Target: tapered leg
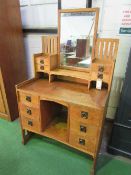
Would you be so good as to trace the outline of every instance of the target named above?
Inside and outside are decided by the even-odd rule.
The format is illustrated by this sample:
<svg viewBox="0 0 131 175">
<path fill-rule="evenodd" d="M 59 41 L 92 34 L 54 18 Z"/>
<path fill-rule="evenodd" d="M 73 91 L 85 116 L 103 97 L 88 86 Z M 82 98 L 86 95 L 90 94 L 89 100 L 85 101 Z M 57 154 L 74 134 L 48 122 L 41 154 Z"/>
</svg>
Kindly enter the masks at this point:
<svg viewBox="0 0 131 175">
<path fill-rule="evenodd" d="M 96 173 L 96 168 L 97 158 L 94 158 L 93 167 L 92 167 L 90 175 L 95 175 Z"/>
</svg>

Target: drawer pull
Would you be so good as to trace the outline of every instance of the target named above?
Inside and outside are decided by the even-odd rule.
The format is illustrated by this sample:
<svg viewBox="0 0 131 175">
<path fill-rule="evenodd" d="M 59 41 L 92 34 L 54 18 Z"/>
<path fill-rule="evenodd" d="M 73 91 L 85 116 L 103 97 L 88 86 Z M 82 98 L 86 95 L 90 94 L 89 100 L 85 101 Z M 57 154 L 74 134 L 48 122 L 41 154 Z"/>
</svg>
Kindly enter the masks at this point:
<svg viewBox="0 0 131 175">
<path fill-rule="evenodd" d="M 79 144 L 81 145 L 85 145 L 85 139 L 83 139 L 79 138 Z"/>
<path fill-rule="evenodd" d="M 99 66 L 98 69 L 99 72 L 104 72 L 104 66 Z"/>
<path fill-rule="evenodd" d="M 96 78 L 100 79 L 103 79 L 103 74 L 102 73 L 98 73 L 98 77 Z"/>
<path fill-rule="evenodd" d="M 81 125 L 80 126 L 80 130 L 81 132 L 85 132 L 86 134 L 87 128 L 85 126 Z"/>
<path fill-rule="evenodd" d="M 26 110 L 27 114 L 31 115 L 32 113 L 31 109 L 28 109 Z"/>
<path fill-rule="evenodd" d="M 88 112 L 82 111 L 81 113 L 81 117 L 84 119 L 88 119 Z"/>
<path fill-rule="evenodd" d="M 29 120 L 28 123 L 28 125 L 33 126 L 33 122 Z"/>
<path fill-rule="evenodd" d="M 44 60 L 40 60 L 40 63 L 43 64 L 44 64 Z"/>
<path fill-rule="evenodd" d="M 40 69 L 43 70 L 44 70 L 44 66 L 40 66 Z"/>
<path fill-rule="evenodd" d="M 31 102 L 31 97 L 30 96 L 26 96 L 26 101 Z"/>
</svg>

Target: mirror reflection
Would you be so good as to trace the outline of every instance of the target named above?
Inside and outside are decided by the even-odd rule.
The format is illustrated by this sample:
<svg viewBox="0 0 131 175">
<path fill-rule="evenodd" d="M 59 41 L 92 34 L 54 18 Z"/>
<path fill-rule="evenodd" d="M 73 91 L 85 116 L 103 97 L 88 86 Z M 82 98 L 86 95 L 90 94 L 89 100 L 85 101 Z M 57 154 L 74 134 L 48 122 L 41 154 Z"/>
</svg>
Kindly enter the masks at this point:
<svg viewBox="0 0 131 175">
<path fill-rule="evenodd" d="M 74 12 L 72 13 L 61 13 L 61 21 L 60 30 L 61 28 L 60 35 L 60 60 L 61 66 L 67 66 L 80 67 L 85 68 L 90 67 L 93 43 L 94 32 L 95 20 L 96 17 L 95 12 Z"/>
</svg>

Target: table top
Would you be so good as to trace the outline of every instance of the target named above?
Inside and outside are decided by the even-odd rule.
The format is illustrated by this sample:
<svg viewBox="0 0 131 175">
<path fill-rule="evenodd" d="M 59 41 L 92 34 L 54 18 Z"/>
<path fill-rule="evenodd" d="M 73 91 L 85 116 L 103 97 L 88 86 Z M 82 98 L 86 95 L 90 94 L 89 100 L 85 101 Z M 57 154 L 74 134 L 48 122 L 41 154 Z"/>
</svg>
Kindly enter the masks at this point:
<svg viewBox="0 0 131 175">
<path fill-rule="evenodd" d="M 54 81 L 50 83 L 49 82 L 48 80 L 42 79 L 35 79 L 35 80 L 28 83 L 24 84 L 17 88 L 17 90 L 24 91 L 25 93 L 25 91 L 29 93 L 36 94 L 40 96 L 40 99 L 45 98 L 52 100 L 61 101 L 64 103 L 70 104 L 70 103 L 79 105 L 86 106 L 99 109 L 101 110 L 102 109 L 106 106 L 109 94 L 109 92 L 105 89 L 101 90 L 93 89 L 88 90 L 88 89 L 87 85 L 83 85 L 81 84 L 68 82 L 58 81 Z"/>
</svg>

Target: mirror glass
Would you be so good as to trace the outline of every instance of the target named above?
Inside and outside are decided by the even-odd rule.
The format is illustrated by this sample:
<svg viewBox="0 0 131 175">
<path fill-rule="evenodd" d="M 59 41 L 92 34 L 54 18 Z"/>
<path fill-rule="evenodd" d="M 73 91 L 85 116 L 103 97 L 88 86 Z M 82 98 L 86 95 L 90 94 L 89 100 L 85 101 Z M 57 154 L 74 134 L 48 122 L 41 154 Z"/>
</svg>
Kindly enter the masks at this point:
<svg viewBox="0 0 131 175">
<path fill-rule="evenodd" d="M 67 13 L 61 13 L 60 30 L 60 62 L 61 66 L 76 67 L 86 68 L 90 67 L 91 61 L 92 52 L 94 33 L 94 28 L 95 24 L 96 14 L 95 12 L 69 12 Z"/>
</svg>

